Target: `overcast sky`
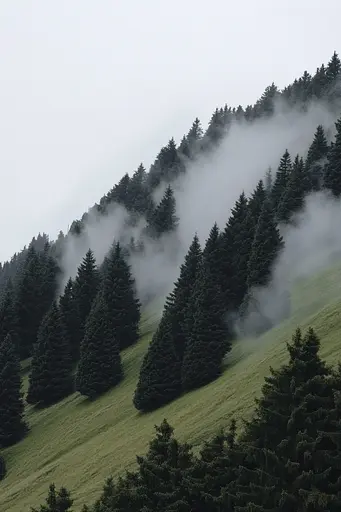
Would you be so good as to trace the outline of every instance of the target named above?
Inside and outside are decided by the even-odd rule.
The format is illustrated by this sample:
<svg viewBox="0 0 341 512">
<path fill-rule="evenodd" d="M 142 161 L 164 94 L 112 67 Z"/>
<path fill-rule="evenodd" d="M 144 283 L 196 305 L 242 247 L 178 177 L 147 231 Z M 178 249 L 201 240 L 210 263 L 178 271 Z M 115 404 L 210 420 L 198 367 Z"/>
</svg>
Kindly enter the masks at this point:
<svg viewBox="0 0 341 512">
<path fill-rule="evenodd" d="M 0 196 L 0 261 L 8 258 L 40 231 L 48 232 L 54 238 L 60 229 L 66 231 L 69 224 L 110 189 L 125 172 L 133 172 L 141 161 L 149 167 L 161 146 L 173 136 L 178 142 L 197 115 L 206 124 L 212 111 L 226 103 L 232 106 L 254 102 L 272 80 L 281 88 L 307 69 L 312 72 L 323 62 L 328 61 L 334 50 L 341 52 L 340 24 L 341 6 L 337 0 L 288 0 L 280 5 L 272 0 L 241 0 L 234 2 L 223 0 L 175 0 L 168 2 L 156 0 L 0 0 L 0 171 L 1 175 Z"/>
</svg>

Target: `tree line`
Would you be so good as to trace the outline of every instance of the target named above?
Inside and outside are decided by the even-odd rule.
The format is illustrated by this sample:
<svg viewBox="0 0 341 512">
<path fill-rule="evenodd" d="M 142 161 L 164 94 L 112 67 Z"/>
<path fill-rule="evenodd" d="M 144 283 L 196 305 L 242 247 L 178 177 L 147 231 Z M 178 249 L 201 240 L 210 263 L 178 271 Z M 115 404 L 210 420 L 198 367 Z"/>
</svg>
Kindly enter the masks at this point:
<svg viewBox="0 0 341 512">
<path fill-rule="evenodd" d="M 277 369 L 270 368 L 270 375 L 266 377 L 253 414 L 239 426 L 233 418 L 228 429 L 219 431 L 201 447 L 199 454 L 195 454 L 190 444 L 178 441 L 170 424 L 165 419 L 156 429 L 156 433 L 145 456 L 138 456 L 136 469 L 127 472 L 116 480 L 108 477 L 101 495 L 93 505 L 84 505 L 81 512 L 251 512 L 292 512 L 338 512 L 341 507 L 341 450 L 340 431 L 341 363 L 335 369 L 326 364 L 319 355 L 320 341 L 315 331 L 310 327 L 304 335 L 298 327 L 293 336 L 291 343 L 287 343 L 288 362 Z M 66 512 L 71 510 L 73 499 L 68 489 L 63 487 L 58 491 L 53 483 L 49 489 L 46 504 L 31 512 Z"/>
</svg>

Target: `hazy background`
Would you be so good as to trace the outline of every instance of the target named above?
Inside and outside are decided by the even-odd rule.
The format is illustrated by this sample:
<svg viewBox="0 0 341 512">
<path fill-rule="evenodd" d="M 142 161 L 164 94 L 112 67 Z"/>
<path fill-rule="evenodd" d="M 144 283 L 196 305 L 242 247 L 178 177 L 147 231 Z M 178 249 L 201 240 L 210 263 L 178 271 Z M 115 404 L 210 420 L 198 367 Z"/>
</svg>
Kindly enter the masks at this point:
<svg viewBox="0 0 341 512">
<path fill-rule="evenodd" d="M 197 115 L 205 125 L 214 108 L 226 103 L 233 105 L 253 103 L 272 80 L 281 88 L 305 71 L 314 72 L 317 66 L 328 60 L 339 42 L 339 21 L 341 8 L 337 0 L 315 1 L 289 0 L 281 7 L 269 0 L 228 2 L 224 1 L 176 0 L 166 6 L 161 0 L 92 1 L 88 0 L 2 0 L 0 4 L 0 56 L 1 70 L 0 93 L 0 210 L 0 261 L 8 258 L 40 231 L 48 232 L 53 237 L 109 190 L 126 171 L 132 172 L 142 160 L 148 168 L 162 145 L 173 135 L 178 142 Z"/>
</svg>

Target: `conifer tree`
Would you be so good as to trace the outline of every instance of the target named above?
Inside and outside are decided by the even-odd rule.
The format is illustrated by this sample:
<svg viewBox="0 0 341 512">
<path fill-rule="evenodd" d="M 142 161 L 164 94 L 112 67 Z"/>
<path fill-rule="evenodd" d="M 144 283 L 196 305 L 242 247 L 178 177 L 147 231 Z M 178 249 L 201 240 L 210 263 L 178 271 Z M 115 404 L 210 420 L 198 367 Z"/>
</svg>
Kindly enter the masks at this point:
<svg viewBox="0 0 341 512">
<path fill-rule="evenodd" d="M 75 343 L 74 353 L 76 353 L 84 336 L 84 330 L 86 321 L 91 309 L 94 300 L 98 291 L 100 280 L 95 258 L 92 250 L 89 249 L 78 269 L 73 288 L 74 292 L 75 303 L 77 310 L 78 327 L 77 340 L 77 344 Z"/>
<path fill-rule="evenodd" d="M 73 391 L 72 362 L 68 341 L 65 335 L 65 329 L 57 303 L 54 301 L 50 309 L 43 319 L 40 327 L 38 333 L 37 341 L 34 347 L 28 391 L 26 399 L 29 404 L 38 404 L 42 406 L 48 406 L 57 402 L 64 398 Z"/>
<path fill-rule="evenodd" d="M 79 331 L 78 333 L 79 325 L 78 311 L 74 293 L 74 283 L 70 277 L 59 300 L 59 305 L 62 323 L 65 329 L 65 335 L 69 346 L 70 356 L 74 364 L 79 358 L 79 345 L 78 341 Z"/>
<path fill-rule="evenodd" d="M 287 149 L 281 158 L 280 162 L 271 191 L 271 198 L 272 206 L 275 212 L 276 212 L 281 199 L 282 195 L 286 189 L 288 183 L 292 168 L 292 164 L 290 155 Z"/>
<path fill-rule="evenodd" d="M 333 145 L 328 154 L 328 163 L 325 170 L 324 181 L 324 186 L 332 192 L 335 197 L 339 197 L 341 194 L 341 117 L 335 124 L 337 132 L 335 137 L 335 141 Z"/>
<path fill-rule="evenodd" d="M 303 208 L 305 195 L 309 191 L 311 183 L 302 159 L 297 155 L 295 159 L 290 177 L 286 188 L 281 198 L 277 211 L 277 221 L 287 223 L 292 219 L 292 215 L 298 212 Z"/>
<path fill-rule="evenodd" d="M 118 342 L 114 337 L 112 332 L 111 313 L 101 291 L 96 296 L 86 323 L 85 330 L 85 334 L 81 344 L 80 359 L 76 376 L 76 390 L 82 394 L 92 399 L 103 393 L 118 384 L 123 379 L 123 369 L 120 356 Z"/>
<path fill-rule="evenodd" d="M 328 144 L 323 127 L 319 125 L 316 130 L 313 141 L 309 148 L 306 159 L 305 164 L 306 171 L 310 179 L 310 189 L 314 191 L 320 190 L 322 185 L 324 170 L 327 156 L 329 148 L 328 149 Z"/>
<path fill-rule="evenodd" d="M 182 365 L 182 385 L 184 390 L 190 390 L 204 385 L 210 382 L 219 376 L 221 372 L 223 358 L 226 353 L 231 347 L 228 330 L 224 317 L 225 311 L 221 290 L 216 280 L 215 281 L 206 265 L 202 265 L 199 276 L 196 282 L 195 289 L 191 299 L 190 307 L 192 310 L 193 323 L 188 342 L 185 349 Z"/>
<path fill-rule="evenodd" d="M 199 271 L 200 264 L 202 259 L 202 253 L 198 237 L 196 233 L 185 257 L 184 263 L 180 267 L 180 274 L 178 280 L 175 282 L 173 291 L 167 296 L 165 306 L 171 319 L 172 331 L 171 329 L 172 343 L 179 360 L 182 361 L 183 356 L 188 337 L 192 326 L 192 313 L 189 307 L 191 298 Z"/>
<path fill-rule="evenodd" d="M 222 256 L 220 232 L 217 223 L 215 223 L 210 231 L 209 236 L 206 241 L 205 246 L 203 252 L 203 258 L 204 264 L 208 267 L 211 274 L 216 281 L 220 284 L 222 279 L 221 268 Z"/>
<path fill-rule="evenodd" d="M 18 356 L 16 348 L 12 341 L 11 335 L 9 333 L 0 343 L 0 447 L 6 447 L 11 445 L 22 439 L 27 432 L 28 428 L 24 420 L 24 405 L 21 390 L 20 362 Z"/>
<path fill-rule="evenodd" d="M 224 230 L 221 234 L 221 284 L 224 297 L 224 301 L 226 310 L 232 312 L 236 311 L 240 305 L 246 292 L 247 268 L 251 247 L 253 237 L 253 233 L 251 228 L 252 220 L 249 214 L 248 200 L 243 192 L 238 199 L 232 211 L 229 219 Z"/>
<path fill-rule="evenodd" d="M 0 344 L 5 338 L 9 333 L 11 336 L 12 342 L 15 346 L 17 350 L 19 350 L 18 337 L 18 321 L 15 306 L 15 302 L 14 291 L 11 279 L 7 283 L 5 292 L 0 305 Z"/>
<path fill-rule="evenodd" d="M 102 294 L 110 313 L 109 317 L 112 336 L 121 350 L 136 343 L 139 336 L 140 306 L 139 300 L 136 298 L 135 283 L 131 273 L 130 268 L 124 258 L 120 244 L 117 242 L 111 250 L 107 259 L 106 268 L 101 285 Z"/>
<path fill-rule="evenodd" d="M 265 201 L 263 205 L 262 211 L 258 221 L 252 246 L 250 258 L 248 264 L 248 280 L 247 284 L 249 289 L 256 286 L 264 286 L 268 284 L 270 277 L 273 264 L 283 245 L 283 241 L 275 222 L 271 205 L 269 201 Z"/>
<path fill-rule="evenodd" d="M 18 317 L 20 358 L 23 359 L 31 355 L 32 348 L 36 340 L 37 333 L 42 317 L 45 313 L 41 307 L 40 298 L 41 284 L 43 273 L 40 257 L 32 246 L 27 253 L 25 263 L 18 282 L 16 297 L 16 309 Z"/>
<path fill-rule="evenodd" d="M 64 487 L 62 487 L 57 491 L 54 484 L 49 485 L 49 491 L 46 500 L 46 505 L 40 505 L 39 509 L 31 508 L 31 512 L 72 512 L 71 507 L 73 503 L 73 499 L 71 499 L 71 495 L 69 491 Z"/>
<path fill-rule="evenodd" d="M 150 216 L 149 221 L 147 228 L 147 233 L 151 236 L 155 238 L 159 238 L 162 234 L 171 232 L 175 230 L 178 224 L 178 220 L 176 216 L 176 204 L 174 196 L 173 190 L 169 184 L 166 190 L 163 197 Z"/>
<path fill-rule="evenodd" d="M 170 311 L 165 309 L 162 317 L 157 329 L 154 334 L 147 352 L 144 357 L 140 371 L 138 383 L 134 394 L 133 403 L 137 410 L 146 412 L 156 409 L 178 397 L 181 392 L 181 363 L 176 352 L 172 336 L 172 321 Z"/>
</svg>

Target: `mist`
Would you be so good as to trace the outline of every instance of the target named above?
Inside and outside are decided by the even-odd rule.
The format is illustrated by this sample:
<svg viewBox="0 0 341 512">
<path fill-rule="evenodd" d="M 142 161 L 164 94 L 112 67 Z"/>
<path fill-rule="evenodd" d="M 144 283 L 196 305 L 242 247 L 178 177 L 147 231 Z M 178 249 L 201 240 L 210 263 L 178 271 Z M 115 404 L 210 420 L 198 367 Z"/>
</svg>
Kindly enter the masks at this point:
<svg viewBox="0 0 341 512">
<path fill-rule="evenodd" d="M 336 117 L 323 103 L 315 103 L 304 113 L 293 110 L 287 111 L 279 103 L 273 117 L 268 120 L 260 120 L 251 125 L 246 123 L 235 123 L 214 152 L 207 156 L 201 156 L 187 168 L 187 172 L 172 184 L 176 199 L 179 224 L 176 234 L 162 237 L 158 242 L 148 242 L 145 246 L 145 255 L 132 255 L 131 263 L 139 297 L 143 299 L 154 296 L 164 299 L 171 290 L 179 272 L 179 267 L 196 232 L 203 246 L 215 221 L 222 230 L 228 220 L 231 210 L 242 191 L 249 195 L 270 166 L 274 173 L 284 152 L 287 148 L 293 159 L 297 153 L 305 157 L 319 123 L 323 125 L 329 137 L 333 136 Z M 328 265 L 334 253 L 341 248 L 341 242 L 333 240 L 337 222 L 341 221 L 341 205 L 326 194 L 318 194 L 307 198 L 306 209 L 301 213 L 297 227 L 287 229 L 283 234 L 285 241 L 284 253 L 274 267 L 272 283 L 269 288 L 255 291 L 261 307 L 273 321 L 283 316 L 282 285 Z M 146 224 L 144 218 L 133 228 L 127 226 L 128 213 L 120 206 L 115 205 L 104 217 L 91 213 L 85 224 L 84 234 L 79 238 L 68 236 L 62 260 L 63 278 L 61 290 L 69 276 L 75 277 L 78 266 L 89 247 L 94 251 L 97 263 L 101 264 L 114 239 L 129 240 L 131 236 L 138 238 Z M 163 301 L 159 300 L 160 312 Z M 155 193 L 160 197 L 160 190 Z"/>
</svg>

